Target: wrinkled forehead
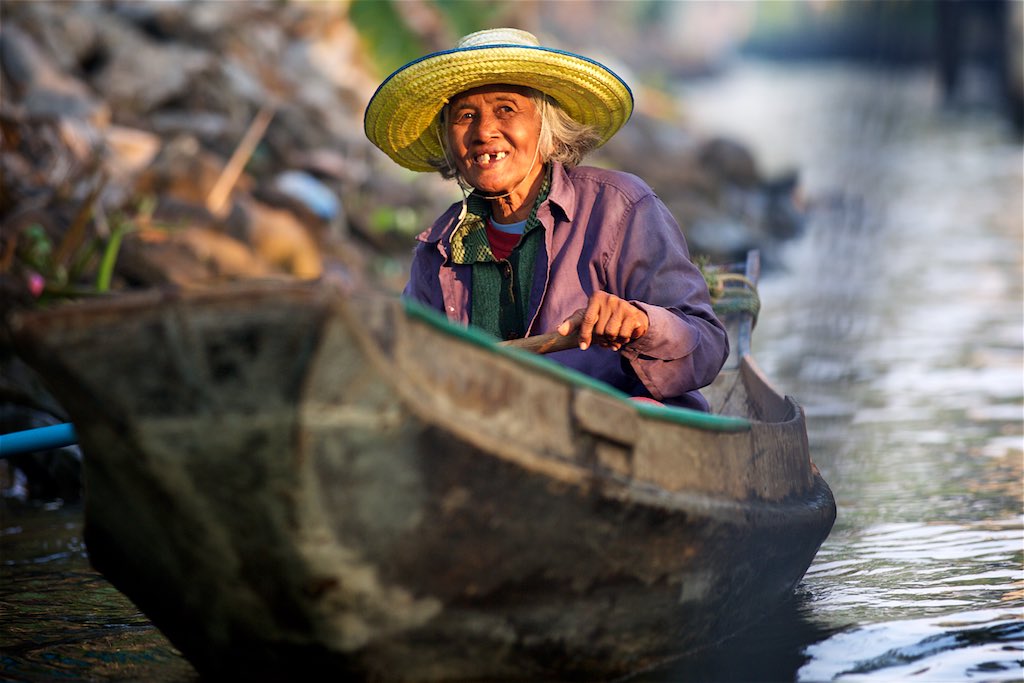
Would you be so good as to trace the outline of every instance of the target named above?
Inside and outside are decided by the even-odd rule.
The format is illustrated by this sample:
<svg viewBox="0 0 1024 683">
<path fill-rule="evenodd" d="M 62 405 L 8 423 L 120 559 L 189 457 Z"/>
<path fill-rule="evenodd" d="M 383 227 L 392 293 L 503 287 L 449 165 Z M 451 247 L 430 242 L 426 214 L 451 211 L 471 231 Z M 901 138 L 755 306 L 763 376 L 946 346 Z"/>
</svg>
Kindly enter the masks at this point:
<svg viewBox="0 0 1024 683">
<path fill-rule="evenodd" d="M 507 84 L 490 84 L 469 89 L 459 93 L 450 98 L 449 105 L 453 107 L 464 103 L 471 98 L 482 96 L 486 99 L 500 99 L 504 97 L 511 99 L 530 99 L 536 94 L 535 90 L 529 87 Z"/>
</svg>

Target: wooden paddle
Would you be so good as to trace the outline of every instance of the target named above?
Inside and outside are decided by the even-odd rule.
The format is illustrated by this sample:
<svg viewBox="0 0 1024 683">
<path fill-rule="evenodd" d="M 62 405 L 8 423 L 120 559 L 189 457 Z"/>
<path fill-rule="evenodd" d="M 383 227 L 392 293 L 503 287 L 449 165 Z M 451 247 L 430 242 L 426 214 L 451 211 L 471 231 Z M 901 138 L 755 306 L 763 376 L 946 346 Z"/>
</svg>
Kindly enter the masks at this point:
<svg viewBox="0 0 1024 683">
<path fill-rule="evenodd" d="M 574 332 L 567 336 L 563 336 L 556 332 L 499 342 L 499 345 L 520 349 L 539 354 L 545 354 L 579 347 L 578 335 Z"/>
</svg>

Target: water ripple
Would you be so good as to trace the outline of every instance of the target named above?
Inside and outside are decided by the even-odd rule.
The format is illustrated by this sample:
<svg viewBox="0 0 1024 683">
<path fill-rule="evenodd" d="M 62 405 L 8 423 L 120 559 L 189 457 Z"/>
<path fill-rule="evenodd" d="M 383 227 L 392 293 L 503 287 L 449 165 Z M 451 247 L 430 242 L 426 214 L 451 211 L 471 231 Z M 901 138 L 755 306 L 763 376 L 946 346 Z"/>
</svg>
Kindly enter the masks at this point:
<svg viewBox="0 0 1024 683">
<path fill-rule="evenodd" d="M 959 613 L 955 621 L 939 618 L 892 621 L 840 633 L 806 648 L 811 660 L 799 670 L 797 681 L 888 681 L 912 677 L 916 681 L 941 681 L 962 680 L 966 673 L 971 680 L 1000 681 L 1019 681 L 1022 670 L 1022 644 L 1024 637 L 1024 615 L 1019 610 L 988 610 Z"/>
<path fill-rule="evenodd" d="M 860 623 L 877 621 L 887 615 L 899 619 L 915 613 L 923 615 L 1003 601 L 1009 606 L 1024 607 L 1021 588 L 1024 584 L 1023 553 L 1024 517 L 964 524 L 889 523 L 867 528 L 855 537 L 827 542 L 807 574 L 806 584 L 825 595 L 817 608 L 824 613 L 841 614 Z"/>
</svg>

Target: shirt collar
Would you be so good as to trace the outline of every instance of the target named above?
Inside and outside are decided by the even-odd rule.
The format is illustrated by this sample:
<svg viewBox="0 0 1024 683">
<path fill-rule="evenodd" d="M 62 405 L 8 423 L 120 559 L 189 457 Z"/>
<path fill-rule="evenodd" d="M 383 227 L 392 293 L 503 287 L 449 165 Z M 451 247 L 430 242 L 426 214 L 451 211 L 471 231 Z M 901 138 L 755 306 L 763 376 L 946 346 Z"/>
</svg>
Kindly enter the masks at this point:
<svg viewBox="0 0 1024 683">
<path fill-rule="evenodd" d="M 477 193 L 471 193 L 467 199 L 467 212 L 451 233 L 448 240 L 450 247 L 450 258 L 454 263 L 467 264 L 483 261 L 495 261 L 486 232 L 486 225 L 491 215 L 491 202 Z M 548 168 L 544 173 L 539 191 L 533 207 L 527 219 L 524 233 L 528 233 L 541 225 L 538 215 L 538 209 L 546 200 L 550 193 L 552 169 Z"/>
<path fill-rule="evenodd" d="M 567 221 L 573 221 L 573 208 L 575 204 L 575 190 L 569 179 L 568 171 L 562 163 L 552 162 L 551 186 L 548 196 L 548 201 L 559 208 Z"/>
</svg>

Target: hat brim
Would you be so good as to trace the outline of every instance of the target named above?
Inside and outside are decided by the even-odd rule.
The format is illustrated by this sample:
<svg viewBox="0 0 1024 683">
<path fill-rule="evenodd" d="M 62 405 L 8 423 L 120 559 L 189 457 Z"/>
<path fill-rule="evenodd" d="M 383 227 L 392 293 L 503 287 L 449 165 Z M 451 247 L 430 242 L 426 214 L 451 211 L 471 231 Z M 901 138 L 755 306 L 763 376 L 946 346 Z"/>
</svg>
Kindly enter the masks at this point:
<svg viewBox="0 0 1024 683">
<path fill-rule="evenodd" d="M 364 131 L 368 138 L 398 164 L 414 171 L 435 171 L 429 160 L 441 158 L 443 153 L 434 125 L 435 118 L 449 99 L 461 92 L 484 85 L 503 84 L 531 87 L 551 96 L 575 121 L 595 127 L 599 136 L 599 146 L 611 138 L 629 118 L 633 109 L 633 94 L 624 81 L 604 65 L 576 54 L 548 48 L 515 44 L 497 44 L 461 48 L 430 54 L 398 69 L 381 84 L 368 104 L 364 117 Z"/>
</svg>

